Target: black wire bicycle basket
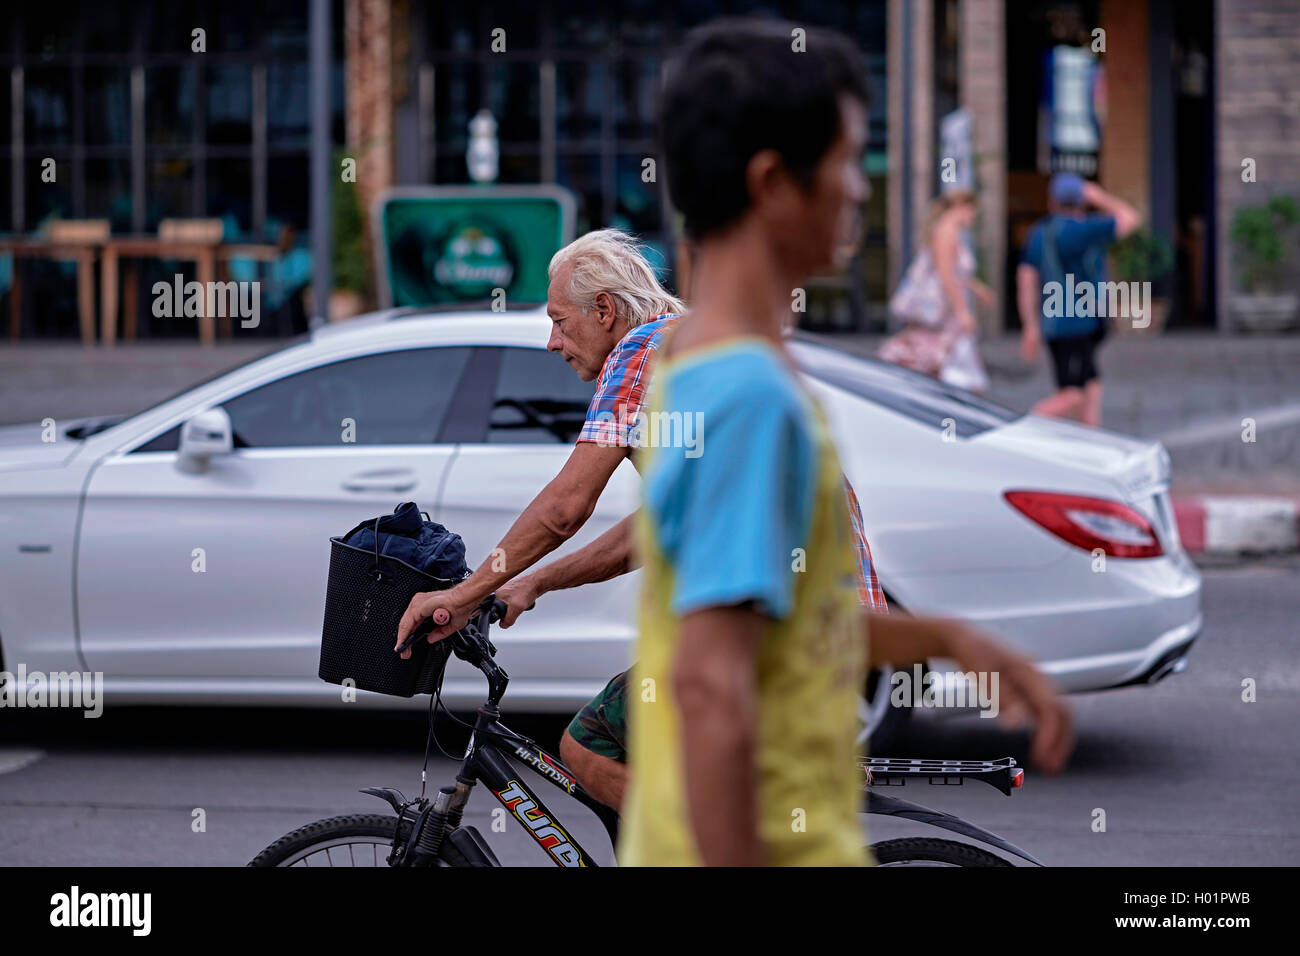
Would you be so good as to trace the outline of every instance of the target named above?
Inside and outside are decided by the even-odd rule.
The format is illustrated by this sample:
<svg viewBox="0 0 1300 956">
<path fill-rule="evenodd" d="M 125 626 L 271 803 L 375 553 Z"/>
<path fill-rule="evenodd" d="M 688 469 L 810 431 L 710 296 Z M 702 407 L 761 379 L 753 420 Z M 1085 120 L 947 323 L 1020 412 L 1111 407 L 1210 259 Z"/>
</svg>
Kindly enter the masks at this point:
<svg viewBox="0 0 1300 956">
<path fill-rule="evenodd" d="M 349 683 L 359 689 L 406 698 L 435 691 L 450 653 L 450 641 L 441 641 L 432 645 L 420 638 L 411 644 L 411 658 L 404 660 L 394 651 L 399 623 L 415 593 L 451 588 L 458 581 L 434 577 L 401 560 L 380 553 L 377 519 L 374 551 L 347 545 L 346 539 L 369 522 L 364 523 L 342 537 L 332 537 L 318 675 L 324 681 L 337 684 Z"/>
</svg>

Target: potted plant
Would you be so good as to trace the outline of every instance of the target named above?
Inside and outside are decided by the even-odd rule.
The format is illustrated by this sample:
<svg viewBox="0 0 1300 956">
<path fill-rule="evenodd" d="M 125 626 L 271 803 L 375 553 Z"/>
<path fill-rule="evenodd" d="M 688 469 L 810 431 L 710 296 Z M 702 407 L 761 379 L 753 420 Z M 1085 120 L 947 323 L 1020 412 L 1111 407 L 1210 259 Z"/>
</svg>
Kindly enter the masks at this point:
<svg viewBox="0 0 1300 956">
<path fill-rule="evenodd" d="M 1274 196 L 1266 205 L 1241 207 L 1234 216 L 1228 234 L 1234 250 L 1241 292 L 1231 297 L 1230 310 L 1233 324 L 1250 331 L 1275 331 L 1291 327 L 1295 322 L 1299 300 L 1288 267 L 1294 246 L 1294 232 L 1300 221 L 1300 207 L 1292 196 Z"/>
<path fill-rule="evenodd" d="M 1173 266 L 1174 258 L 1171 246 L 1162 236 L 1146 231 L 1137 231 L 1113 243 L 1109 250 L 1114 281 L 1127 283 L 1156 282 L 1168 274 Z M 1140 335 L 1158 334 L 1165 327 L 1169 305 L 1167 299 L 1153 297 L 1150 302 L 1150 316 L 1134 315 L 1130 321 L 1116 324 L 1120 331 Z M 1145 319 L 1139 325 L 1136 319 Z"/>
<path fill-rule="evenodd" d="M 328 321 L 336 322 L 351 318 L 365 311 L 370 292 L 369 258 L 366 253 L 364 229 L 360 200 L 355 182 L 346 182 L 338 175 L 333 178 L 331 197 L 333 287 L 328 305 Z M 315 313 L 312 297 L 313 290 L 309 287 L 305 292 L 304 304 L 309 315 Z M 343 153 L 336 154 L 333 169 L 338 171 Z"/>
</svg>

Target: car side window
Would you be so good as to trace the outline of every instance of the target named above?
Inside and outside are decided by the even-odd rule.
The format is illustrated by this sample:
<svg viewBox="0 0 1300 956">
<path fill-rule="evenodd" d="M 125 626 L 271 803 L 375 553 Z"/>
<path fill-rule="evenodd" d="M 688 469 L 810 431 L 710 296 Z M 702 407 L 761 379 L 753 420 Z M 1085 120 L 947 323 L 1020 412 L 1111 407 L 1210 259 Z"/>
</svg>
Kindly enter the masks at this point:
<svg viewBox="0 0 1300 956">
<path fill-rule="evenodd" d="M 358 444 L 431 444 L 437 438 L 472 349 L 467 346 L 394 351 L 339 361 L 302 371 L 254 389 L 224 403 L 232 423 L 236 447 L 338 447 L 349 439 Z"/>
<path fill-rule="evenodd" d="M 571 444 L 576 440 L 595 389 L 595 382 L 583 382 L 560 356 L 539 348 L 503 347 L 498 349 L 500 360 L 487 431 L 487 443 Z"/>
</svg>

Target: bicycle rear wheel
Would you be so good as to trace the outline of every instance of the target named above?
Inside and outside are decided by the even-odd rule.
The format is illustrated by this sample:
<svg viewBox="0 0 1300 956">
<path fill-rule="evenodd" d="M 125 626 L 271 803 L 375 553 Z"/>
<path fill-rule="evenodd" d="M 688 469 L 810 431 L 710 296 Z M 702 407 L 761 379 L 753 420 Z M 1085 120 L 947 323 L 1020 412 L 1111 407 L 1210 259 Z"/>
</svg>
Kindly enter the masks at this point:
<svg viewBox="0 0 1300 956">
<path fill-rule="evenodd" d="M 903 838 L 873 844 L 870 848 L 878 866 L 944 866 L 967 867 L 1012 867 L 1011 863 L 994 854 L 968 844 L 950 840 L 923 838 Z"/>
<path fill-rule="evenodd" d="M 256 856 L 248 865 L 253 867 L 386 867 L 397 823 L 396 817 L 377 814 L 354 814 L 324 819 L 296 829 L 273 843 Z M 470 865 L 455 848 L 444 842 L 439 864 L 445 866 L 466 866 Z"/>
</svg>

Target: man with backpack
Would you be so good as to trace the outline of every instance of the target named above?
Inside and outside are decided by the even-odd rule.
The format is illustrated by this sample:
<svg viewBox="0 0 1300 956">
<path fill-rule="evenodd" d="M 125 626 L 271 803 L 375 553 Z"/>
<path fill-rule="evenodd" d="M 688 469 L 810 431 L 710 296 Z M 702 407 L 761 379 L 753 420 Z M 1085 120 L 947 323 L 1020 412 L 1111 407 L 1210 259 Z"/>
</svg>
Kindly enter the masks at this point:
<svg viewBox="0 0 1300 956">
<path fill-rule="evenodd" d="M 1078 290 L 1088 283 L 1094 285 L 1092 303 L 1103 301 L 1100 283 L 1106 282 L 1105 260 L 1108 244 L 1137 230 L 1142 219 L 1132 206 L 1073 173 L 1056 173 L 1049 183 L 1049 215 L 1032 226 L 1017 271 L 1017 301 L 1022 324 L 1022 355 L 1027 361 L 1036 358 L 1041 340 L 1045 340 L 1052 358 L 1057 392 L 1034 405 L 1033 412 L 1053 417 L 1073 418 L 1096 427 L 1101 425 L 1102 388 L 1094 354 L 1106 332 L 1107 316 L 1098 316 L 1099 309 L 1074 309 L 1072 298 L 1064 308 L 1047 307 L 1049 300 L 1061 305 L 1063 289 Z"/>
</svg>

